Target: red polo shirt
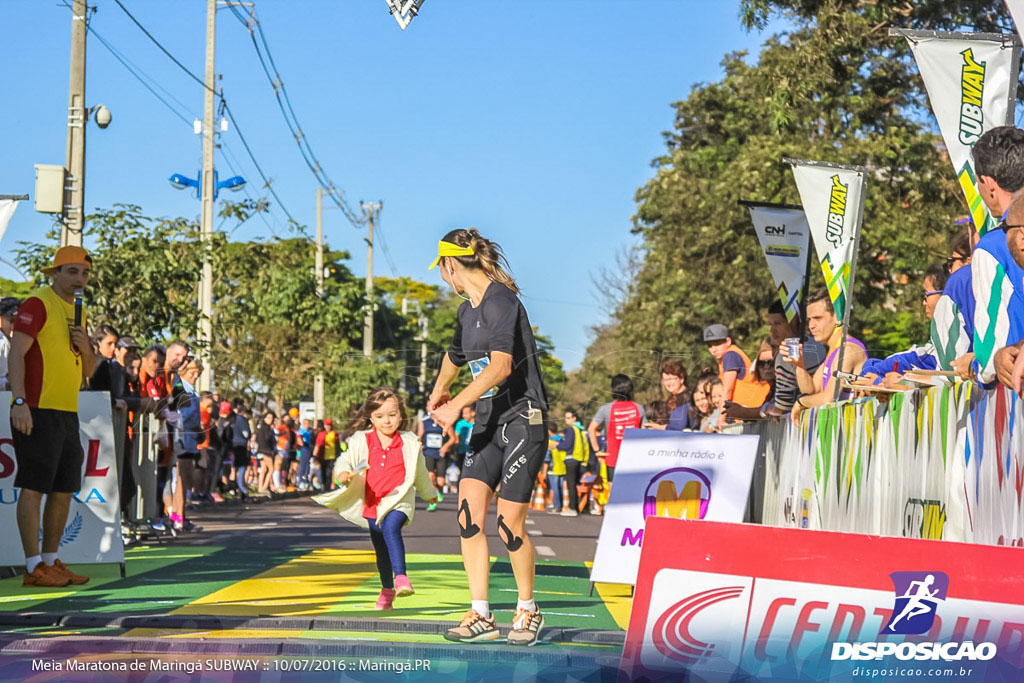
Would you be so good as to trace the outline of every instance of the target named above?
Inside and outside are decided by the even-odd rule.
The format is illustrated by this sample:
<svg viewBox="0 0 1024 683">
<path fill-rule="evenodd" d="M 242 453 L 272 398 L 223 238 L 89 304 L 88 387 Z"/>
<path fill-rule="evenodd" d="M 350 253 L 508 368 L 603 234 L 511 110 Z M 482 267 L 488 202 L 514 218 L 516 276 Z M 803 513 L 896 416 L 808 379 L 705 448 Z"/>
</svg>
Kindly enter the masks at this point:
<svg viewBox="0 0 1024 683">
<path fill-rule="evenodd" d="M 366 473 L 363 519 L 377 519 L 377 506 L 381 499 L 399 487 L 405 480 L 405 469 L 402 437 L 397 431 L 388 446 L 382 446 L 376 429 L 372 429 L 367 435 L 367 443 L 369 452 L 368 461 L 369 468 Z"/>
</svg>

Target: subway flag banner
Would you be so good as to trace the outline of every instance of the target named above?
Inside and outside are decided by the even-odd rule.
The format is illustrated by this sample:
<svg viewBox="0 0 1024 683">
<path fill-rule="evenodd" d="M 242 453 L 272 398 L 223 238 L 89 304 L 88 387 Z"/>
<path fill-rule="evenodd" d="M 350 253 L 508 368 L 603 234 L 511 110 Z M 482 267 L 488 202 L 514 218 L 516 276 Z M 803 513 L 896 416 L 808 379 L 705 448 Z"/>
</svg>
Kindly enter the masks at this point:
<svg viewBox="0 0 1024 683">
<path fill-rule="evenodd" d="M 862 169 L 800 160 L 788 160 L 793 166 L 794 175 L 829 294 L 840 322 L 844 322 L 847 306 L 847 297 L 852 296 L 851 273 L 861 221 L 862 196 L 865 190 L 865 173 Z"/>
<path fill-rule="evenodd" d="M 914 55 L 957 178 L 966 198 L 971 217 L 979 233 L 983 235 L 999 222 L 986 207 L 977 188 L 977 179 L 971 155 L 972 147 L 984 133 L 993 128 L 1014 123 L 1013 108 L 1018 80 L 1020 41 L 1015 35 L 922 32 L 895 30 L 891 33 L 906 37 Z"/>
<path fill-rule="evenodd" d="M 623 584 L 635 584 L 647 519 L 652 516 L 679 519 L 743 522 L 760 437 L 752 435 L 728 435 L 634 429 L 626 429 L 614 481 L 604 515 L 590 581 Z"/>
<path fill-rule="evenodd" d="M 60 559 L 69 564 L 104 563 L 124 564 L 124 548 L 121 533 L 119 490 L 112 421 L 110 395 L 106 392 L 81 392 L 79 398 L 80 438 L 83 450 L 81 490 L 73 495 L 65 528 L 59 546 Z M 25 558 L 17 530 L 16 508 L 21 489 L 14 486 L 17 465 L 12 440 L 9 414 L 11 398 L 10 392 L 0 392 L 0 526 L 8 531 L 0 537 L 0 566 L 16 566 L 24 564 Z"/>
<path fill-rule="evenodd" d="M 803 210 L 771 205 L 749 205 L 750 214 L 761 246 L 777 288 L 779 298 L 784 308 L 787 319 L 791 321 L 799 313 L 807 267 L 807 255 L 810 239 L 809 227 Z"/>
</svg>

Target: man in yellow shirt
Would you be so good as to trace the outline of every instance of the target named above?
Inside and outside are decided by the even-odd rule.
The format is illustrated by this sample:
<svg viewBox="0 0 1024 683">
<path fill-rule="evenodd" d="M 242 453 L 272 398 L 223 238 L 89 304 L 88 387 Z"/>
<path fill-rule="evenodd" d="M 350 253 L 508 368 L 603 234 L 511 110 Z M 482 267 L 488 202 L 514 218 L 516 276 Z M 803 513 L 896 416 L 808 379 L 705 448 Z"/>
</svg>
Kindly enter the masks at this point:
<svg viewBox="0 0 1024 683">
<path fill-rule="evenodd" d="M 73 574 L 56 556 L 67 519 L 72 494 L 81 489 L 81 469 L 84 456 L 79 435 L 78 395 L 84 379 L 92 375 L 95 359 L 88 335 L 84 311 L 76 312 L 75 293 L 87 285 L 91 269 L 91 258 L 81 247 L 67 246 L 58 250 L 52 266 L 41 271 L 52 277 L 52 283 L 35 291 L 19 308 L 15 323 L 9 362 L 9 382 L 12 394 L 10 416 L 14 449 L 18 467 L 14 485 L 21 488 L 17 506 L 17 522 L 26 558 L 25 586 L 54 587 L 85 583 L 89 578 Z M 44 495 L 42 554 L 39 550 L 40 510 Z"/>
</svg>

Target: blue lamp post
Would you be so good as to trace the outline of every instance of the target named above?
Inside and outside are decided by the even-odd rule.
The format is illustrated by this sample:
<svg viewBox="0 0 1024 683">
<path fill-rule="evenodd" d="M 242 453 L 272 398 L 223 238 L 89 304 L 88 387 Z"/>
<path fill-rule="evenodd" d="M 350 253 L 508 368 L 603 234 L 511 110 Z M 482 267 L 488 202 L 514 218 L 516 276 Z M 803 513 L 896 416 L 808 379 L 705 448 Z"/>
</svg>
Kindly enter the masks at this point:
<svg viewBox="0 0 1024 683">
<path fill-rule="evenodd" d="M 171 185 L 176 189 L 183 190 L 190 187 L 195 188 L 196 197 L 201 198 L 201 179 L 202 173 L 198 172 L 196 180 L 179 173 L 172 174 L 168 179 Z M 241 190 L 247 182 L 242 176 L 233 176 L 223 181 L 219 181 L 217 172 L 214 170 L 214 200 L 217 198 L 221 189 L 225 189 L 236 192 Z"/>
</svg>

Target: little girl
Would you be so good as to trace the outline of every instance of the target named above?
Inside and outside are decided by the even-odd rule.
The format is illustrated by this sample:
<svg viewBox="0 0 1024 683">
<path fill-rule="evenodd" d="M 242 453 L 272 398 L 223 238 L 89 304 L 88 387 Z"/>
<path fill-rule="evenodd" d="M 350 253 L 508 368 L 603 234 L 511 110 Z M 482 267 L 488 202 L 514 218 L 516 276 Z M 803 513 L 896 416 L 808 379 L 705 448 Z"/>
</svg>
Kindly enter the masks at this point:
<svg viewBox="0 0 1024 683">
<path fill-rule="evenodd" d="M 421 451 L 420 441 L 414 433 L 400 430 L 407 422 L 406 409 L 400 396 L 390 388 L 378 388 L 371 391 L 357 416 L 358 431 L 349 440 L 347 450 L 338 457 L 333 469 L 333 479 L 339 489 L 313 497 L 316 501 L 339 512 L 342 517 L 369 530 L 383 587 L 375 607 L 381 610 L 392 610 L 394 598 L 415 594 L 406 572 L 405 551 L 401 530 L 413 517 L 416 492 L 425 501 L 432 504 L 437 502 L 437 493 L 429 478 Z"/>
</svg>

